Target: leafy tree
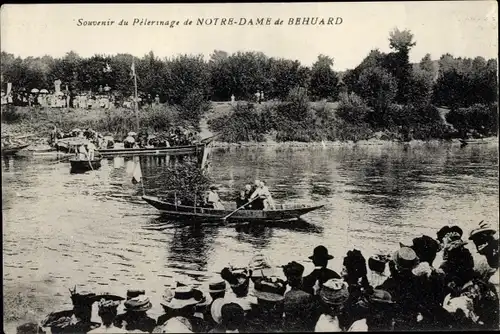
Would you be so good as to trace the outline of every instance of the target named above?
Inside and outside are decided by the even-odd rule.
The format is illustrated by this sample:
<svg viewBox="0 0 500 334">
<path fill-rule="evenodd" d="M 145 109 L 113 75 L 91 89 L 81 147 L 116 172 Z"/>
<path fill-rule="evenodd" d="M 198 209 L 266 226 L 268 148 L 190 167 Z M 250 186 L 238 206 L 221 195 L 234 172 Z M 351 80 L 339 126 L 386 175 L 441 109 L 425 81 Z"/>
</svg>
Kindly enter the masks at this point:
<svg viewBox="0 0 500 334">
<path fill-rule="evenodd" d="M 345 93 L 339 95 L 339 104 L 336 113 L 337 116 L 344 121 L 350 124 L 363 124 L 371 113 L 373 112 L 373 109 L 368 106 L 363 100 L 362 98 L 354 93 L 349 94 Z"/>
<path fill-rule="evenodd" d="M 310 89 L 311 96 L 321 99 L 336 99 L 338 94 L 338 78 L 332 68 L 334 63 L 333 58 L 325 55 L 319 55 L 317 61 L 313 65 L 311 70 Z"/>
</svg>

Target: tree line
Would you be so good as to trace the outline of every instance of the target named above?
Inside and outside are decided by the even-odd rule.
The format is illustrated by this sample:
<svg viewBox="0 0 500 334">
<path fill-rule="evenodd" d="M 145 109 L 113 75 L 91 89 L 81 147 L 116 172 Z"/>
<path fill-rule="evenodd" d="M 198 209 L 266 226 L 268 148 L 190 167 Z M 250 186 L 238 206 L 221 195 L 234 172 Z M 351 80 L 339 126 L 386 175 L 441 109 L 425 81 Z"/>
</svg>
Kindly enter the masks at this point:
<svg viewBox="0 0 500 334">
<path fill-rule="evenodd" d="M 436 107 L 443 106 L 451 109 L 449 122 L 466 129 L 472 121 L 470 114 L 462 109 L 473 108 L 477 114 L 478 110 L 496 110 L 490 106 L 497 102 L 497 59 L 473 58 L 456 58 L 449 54 L 442 55 L 439 60 L 433 61 L 428 53 L 418 64 L 411 64 L 409 60 L 410 51 L 416 44 L 413 34 L 407 30 L 401 31 L 397 29 L 391 32 L 388 39 L 391 52 L 384 53 L 376 49 L 370 51 L 360 64 L 353 69 L 342 72 L 333 71 L 334 59 L 327 55 L 320 55 L 312 66 L 304 66 L 297 60 L 269 57 L 260 52 L 237 52 L 232 54 L 216 49 L 206 61 L 202 55 L 180 55 L 170 58 L 160 59 L 152 52 L 140 58 L 127 54 L 119 54 L 112 56 L 100 55 L 84 58 L 71 51 L 61 58 L 53 58 L 49 56 L 21 58 L 5 52 L 1 52 L 1 68 L 2 90 L 8 82 L 12 82 L 14 89 L 51 88 L 55 80 L 61 80 L 63 89 L 67 86 L 71 92 L 96 91 L 107 84 L 118 98 L 133 95 L 133 83 L 131 75 L 131 63 L 135 64 L 138 81 L 138 89 L 141 96 L 160 97 L 161 102 L 178 106 L 188 116 L 197 119 L 209 109 L 208 101 L 229 101 L 233 94 L 237 100 L 252 100 L 257 91 L 264 92 L 266 98 L 284 102 L 297 101 L 292 97 L 298 94 L 309 101 L 339 101 L 339 107 L 334 114 L 347 124 L 368 126 L 375 131 L 393 129 L 406 137 L 416 128 L 427 127 L 429 136 L 432 131 L 443 132 L 442 129 L 429 130 L 435 126 L 444 127 Z M 491 126 L 483 124 L 483 133 L 490 132 Z M 300 115 L 312 115 L 310 110 Z M 484 119 L 496 118 L 490 115 Z"/>
</svg>

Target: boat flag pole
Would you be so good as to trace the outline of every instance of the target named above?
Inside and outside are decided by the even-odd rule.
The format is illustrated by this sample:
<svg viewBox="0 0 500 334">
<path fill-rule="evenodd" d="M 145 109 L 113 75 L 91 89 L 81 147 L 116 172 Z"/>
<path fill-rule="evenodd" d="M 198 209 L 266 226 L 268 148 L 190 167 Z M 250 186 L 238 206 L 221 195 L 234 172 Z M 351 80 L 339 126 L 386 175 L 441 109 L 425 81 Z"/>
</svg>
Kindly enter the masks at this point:
<svg viewBox="0 0 500 334">
<path fill-rule="evenodd" d="M 138 112 L 138 94 L 137 81 L 137 77 L 135 69 L 135 62 L 133 59 L 131 67 L 132 73 L 134 80 L 134 107 L 136 119 L 136 130 L 138 134 L 139 132 L 139 128 L 140 126 Z M 137 161 L 140 173 L 140 179 L 143 195 L 144 197 L 145 195 L 145 191 L 140 163 L 140 157 L 138 157 Z"/>
</svg>

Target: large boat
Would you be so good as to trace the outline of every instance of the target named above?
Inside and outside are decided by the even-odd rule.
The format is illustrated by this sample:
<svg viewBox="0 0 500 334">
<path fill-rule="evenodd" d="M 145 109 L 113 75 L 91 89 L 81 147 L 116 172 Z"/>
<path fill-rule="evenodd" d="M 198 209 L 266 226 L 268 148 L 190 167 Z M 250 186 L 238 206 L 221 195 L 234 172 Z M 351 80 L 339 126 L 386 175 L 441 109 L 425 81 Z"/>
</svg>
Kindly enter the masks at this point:
<svg viewBox="0 0 500 334">
<path fill-rule="evenodd" d="M 26 144 L 22 145 L 6 147 L 2 147 L 1 152 L 2 155 L 13 155 L 31 145 L 29 144 Z"/>
<path fill-rule="evenodd" d="M 281 208 L 274 210 L 239 210 L 234 212 L 236 208 L 223 210 L 190 206 L 176 205 L 173 203 L 163 201 L 157 197 L 144 195 L 142 199 L 154 207 L 161 211 L 162 215 L 166 217 L 182 220 L 198 220 L 200 221 L 207 220 L 211 221 L 216 220 L 221 220 L 229 215 L 226 221 L 249 222 L 271 222 L 295 220 L 312 211 L 322 208 L 324 205 L 313 206 L 297 205 L 284 208 L 281 205 Z"/>
</svg>

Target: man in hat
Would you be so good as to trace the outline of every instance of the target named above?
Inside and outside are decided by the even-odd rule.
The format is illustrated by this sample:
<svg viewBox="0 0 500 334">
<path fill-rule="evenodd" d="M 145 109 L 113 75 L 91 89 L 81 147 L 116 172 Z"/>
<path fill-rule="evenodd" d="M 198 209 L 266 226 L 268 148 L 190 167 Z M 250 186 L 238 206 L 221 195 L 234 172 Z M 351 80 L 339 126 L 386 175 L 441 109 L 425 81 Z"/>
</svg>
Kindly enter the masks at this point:
<svg viewBox="0 0 500 334">
<path fill-rule="evenodd" d="M 477 252 L 485 257 L 489 266 L 494 269 L 499 269 L 499 240 L 494 237 L 496 230 L 494 229 L 488 224 L 481 222 L 478 227 L 474 229 L 470 232 L 469 239 L 473 241 L 474 245 L 476 246 Z"/>
<path fill-rule="evenodd" d="M 165 332 L 175 332 L 175 329 L 181 324 L 191 329 L 195 332 L 202 332 L 206 331 L 206 325 L 202 319 L 195 317 L 195 306 L 203 302 L 204 302 L 204 297 L 200 291 L 188 286 L 177 286 L 172 295 L 168 294 L 164 298 L 165 303 L 161 303 L 166 313 L 158 318 L 158 326 L 162 327 Z"/>
<path fill-rule="evenodd" d="M 250 332 L 279 332 L 283 331 L 283 306 L 284 294 L 286 290 L 286 283 L 280 279 L 263 278 L 255 283 L 254 288 L 254 294 L 257 299 L 257 304 L 252 305 L 252 309 L 247 316 L 247 330 Z"/>
<path fill-rule="evenodd" d="M 99 327 L 99 323 L 91 322 L 92 310 L 92 306 L 95 301 L 96 294 L 84 291 L 76 293 L 76 286 L 74 290 L 70 290 L 71 294 L 71 298 L 73 305 L 73 309 L 69 311 L 56 312 L 48 315 L 41 323 L 41 327 L 49 327 L 52 333 L 86 333 L 91 330 Z"/>
<path fill-rule="evenodd" d="M 411 330 L 416 328 L 418 314 L 422 311 L 421 300 L 421 292 L 415 276 L 412 271 L 418 263 L 418 258 L 414 250 L 408 247 L 401 247 L 392 257 L 389 263 L 391 275 L 383 284 L 374 288 L 386 291 L 391 294 L 393 300 L 397 303 L 395 311 L 395 329 L 400 330 Z"/>
<path fill-rule="evenodd" d="M 101 326 L 88 332 L 93 334 L 102 333 L 126 333 L 127 331 L 123 329 L 114 326 L 113 322 L 117 314 L 117 308 L 121 302 L 119 301 L 107 300 L 103 298 L 98 302 L 98 314 L 101 318 L 102 322 Z"/>
<path fill-rule="evenodd" d="M 226 287 L 226 282 L 222 280 L 217 280 L 209 284 L 209 294 L 211 298 L 202 311 L 204 319 L 207 323 L 207 328 L 214 328 L 217 324 L 212 315 L 211 310 L 213 303 L 218 299 L 224 299 L 225 295 Z"/>
<path fill-rule="evenodd" d="M 283 330 L 286 332 L 312 332 L 321 313 L 319 305 L 313 295 L 302 290 L 302 286 L 304 266 L 294 261 L 293 261 L 282 267 L 284 274 L 287 279 L 287 283 L 290 287 L 290 291 L 286 292 L 284 298 L 284 315 Z"/>
<path fill-rule="evenodd" d="M 152 305 L 148 297 L 144 295 L 140 294 L 141 295 L 126 300 L 124 304 L 125 308 L 125 313 L 117 315 L 114 321 L 114 326 L 125 329 L 129 331 L 132 330 L 139 330 L 145 332 L 152 332 L 156 325 L 156 321 L 147 315 L 147 311 L 151 309 Z"/>
<path fill-rule="evenodd" d="M 329 254 L 327 248 L 321 245 L 314 248 L 313 255 L 308 258 L 312 260 L 315 267 L 315 269 L 308 275 L 304 277 L 303 282 L 303 290 L 311 294 L 316 294 L 316 290 L 325 282 L 330 279 L 334 278 L 339 279 L 341 276 L 334 271 L 327 268 L 328 261 L 334 258 Z"/>
</svg>

